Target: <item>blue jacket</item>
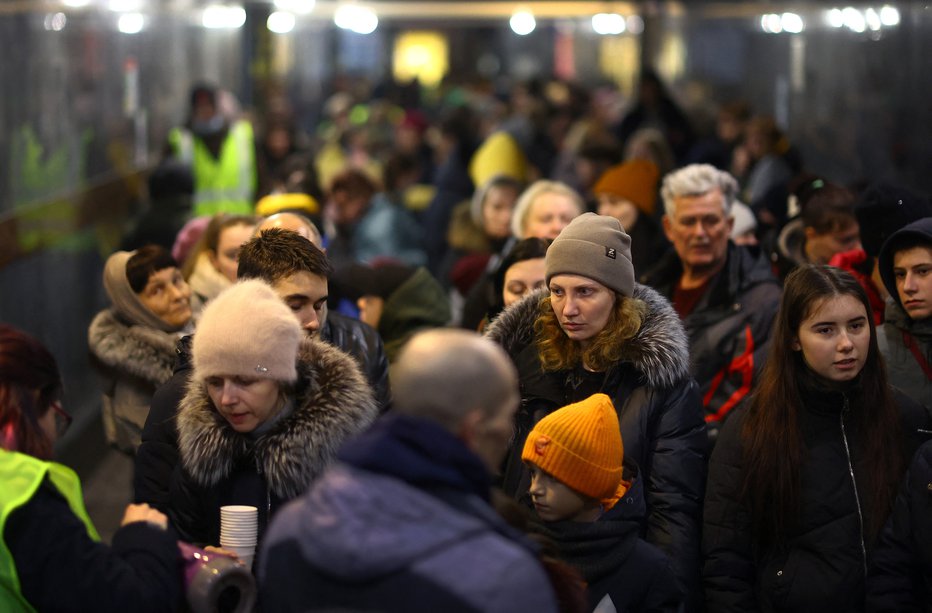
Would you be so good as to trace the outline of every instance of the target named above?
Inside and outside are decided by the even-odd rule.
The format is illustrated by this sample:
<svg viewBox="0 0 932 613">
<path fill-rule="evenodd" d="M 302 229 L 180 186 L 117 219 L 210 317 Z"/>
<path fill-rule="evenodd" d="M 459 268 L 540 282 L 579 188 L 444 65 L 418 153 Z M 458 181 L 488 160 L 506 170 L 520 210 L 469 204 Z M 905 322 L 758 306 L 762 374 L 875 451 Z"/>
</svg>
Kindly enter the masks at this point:
<svg viewBox="0 0 932 613">
<path fill-rule="evenodd" d="M 478 458 L 448 432 L 425 420 L 391 414 L 340 452 L 341 463 L 327 470 L 305 495 L 285 507 L 271 524 L 259 556 L 260 604 L 267 611 L 377 610 L 381 612 L 520 611 L 548 612 L 557 610 L 552 589 L 531 545 L 511 530 L 487 503 L 489 477 Z"/>
</svg>

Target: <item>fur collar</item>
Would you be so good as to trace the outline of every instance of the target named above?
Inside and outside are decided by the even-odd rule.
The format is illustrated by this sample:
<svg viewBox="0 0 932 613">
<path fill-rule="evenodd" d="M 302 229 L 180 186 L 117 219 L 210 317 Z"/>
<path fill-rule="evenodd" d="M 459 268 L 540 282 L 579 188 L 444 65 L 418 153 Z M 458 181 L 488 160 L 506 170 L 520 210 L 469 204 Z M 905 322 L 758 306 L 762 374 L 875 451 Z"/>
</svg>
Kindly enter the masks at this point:
<svg viewBox="0 0 932 613">
<path fill-rule="evenodd" d="M 647 304 L 647 315 L 639 331 L 626 348 L 622 361 L 634 367 L 643 377 L 650 387 L 667 388 L 676 384 L 689 374 L 689 358 L 688 339 L 681 321 L 669 302 L 653 289 L 645 285 L 635 284 L 634 296 Z M 523 349 L 534 342 L 533 326 L 538 314 L 538 303 L 546 294 L 545 288 L 531 294 L 502 312 L 487 328 L 485 335 L 502 345 L 513 358 Z"/>
<path fill-rule="evenodd" d="M 128 325 L 118 318 L 110 308 L 98 313 L 90 324 L 88 331 L 88 344 L 91 351 L 104 365 L 119 373 L 141 378 L 157 387 L 171 379 L 175 353 L 175 346 L 178 335 L 139 325 Z"/>
<path fill-rule="evenodd" d="M 213 407 L 202 381 L 195 371 L 189 380 L 186 394 L 180 404 L 177 421 L 180 454 L 185 471 L 201 486 L 210 487 L 229 477 L 241 460 L 251 458 L 264 476 L 272 492 L 286 500 L 299 496 L 331 461 L 340 445 L 348 438 L 367 427 L 377 417 L 378 411 L 368 384 L 353 359 L 339 350 L 316 339 L 307 338 L 302 341 L 298 356 L 298 389 L 295 395 L 293 412 L 257 438 L 235 432 Z"/>
</svg>

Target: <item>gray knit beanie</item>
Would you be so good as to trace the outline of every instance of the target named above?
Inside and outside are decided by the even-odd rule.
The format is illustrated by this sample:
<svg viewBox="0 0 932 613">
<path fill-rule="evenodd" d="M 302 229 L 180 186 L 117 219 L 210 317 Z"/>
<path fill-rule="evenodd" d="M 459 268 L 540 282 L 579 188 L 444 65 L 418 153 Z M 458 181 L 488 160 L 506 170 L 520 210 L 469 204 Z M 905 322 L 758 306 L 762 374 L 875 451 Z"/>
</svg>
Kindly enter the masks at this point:
<svg viewBox="0 0 932 613">
<path fill-rule="evenodd" d="M 574 274 L 592 279 L 626 296 L 633 296 L 635 280 L 630 248 L 631 242 L 630 236 L 624 232 L 619 221 L 615 217 L 586 213 L 575 218 L 561 231 L 547 251 L 545 259 L 545 276 L 548 284 L 553 276 L 560 274 Z"/>
<path fill-rule="evenodd" d="M 290 383 L 297 380 L 296 359 L 302 332 L 297 319 L 268 284 L 257 279 L 238 282 L 221 293 L 207 305 L 197 326 L 192 345 L 195 379 L 201 381 L 213 376 L 240 376 L 253 379 L 264 378 Z"/>
</svg>

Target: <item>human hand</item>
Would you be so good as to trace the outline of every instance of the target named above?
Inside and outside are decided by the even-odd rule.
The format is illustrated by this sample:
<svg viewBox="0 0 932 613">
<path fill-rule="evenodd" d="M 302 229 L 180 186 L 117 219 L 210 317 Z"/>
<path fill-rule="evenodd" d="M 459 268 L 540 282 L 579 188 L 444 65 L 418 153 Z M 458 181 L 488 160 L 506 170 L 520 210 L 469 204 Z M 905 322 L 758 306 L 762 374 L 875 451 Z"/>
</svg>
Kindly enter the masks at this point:
<svg viewBox="0 0 932 613">
<path fill-rule="evenodd" d="M 203 549 L 208 552 L 228 556 L 238 560 L 239 559 L 236 553 L 230 550 L 221 547 L 209 546 L 205 546 Z"/>
<path fill-rule="evenodd" d="M 127 506 L 120 526 L 125 526 L 132 523 L 141 522 L 146 522 L 154 526 L 163 530 L 167 529 L 168 521 L 166 515 L 144 503 L 142 504 L 131 504 Z"/>
</svg>

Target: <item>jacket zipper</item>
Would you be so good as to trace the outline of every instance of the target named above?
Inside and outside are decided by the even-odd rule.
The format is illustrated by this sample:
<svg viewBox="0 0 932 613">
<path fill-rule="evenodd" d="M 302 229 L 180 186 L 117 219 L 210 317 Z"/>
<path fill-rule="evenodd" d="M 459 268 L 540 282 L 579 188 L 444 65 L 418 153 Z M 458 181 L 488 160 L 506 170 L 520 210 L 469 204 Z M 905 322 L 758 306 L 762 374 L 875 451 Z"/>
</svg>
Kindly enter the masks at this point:
<svg viewBox="0 0 932 613">
<path fill-rule="evenodd" d="M 852 463 L 844 419 L 849 409 L 848 400 L 845 396 L 843 409 L 840 415 L 840 426 L 848 464 L 849 472 L 855 495 L 860 529 L 859 533 L 862 556 L 862 564 L 865 576 L 867 575 L 867 561 L 866 548 L 864 540 L 864 523 L 859 494 Z"/>
</svg>

